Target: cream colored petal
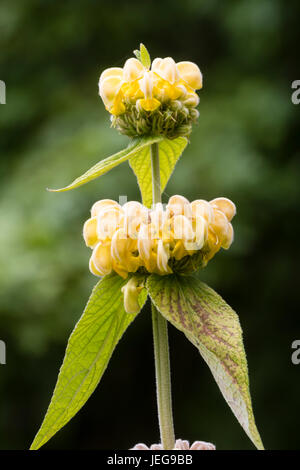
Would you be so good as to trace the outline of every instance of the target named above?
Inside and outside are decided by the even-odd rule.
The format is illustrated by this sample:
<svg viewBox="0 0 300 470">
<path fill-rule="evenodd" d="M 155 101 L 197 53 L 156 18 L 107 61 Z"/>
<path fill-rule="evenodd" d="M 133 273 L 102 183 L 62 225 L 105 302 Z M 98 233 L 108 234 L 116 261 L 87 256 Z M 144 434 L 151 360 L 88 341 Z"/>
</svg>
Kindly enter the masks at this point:
<svg viewBox="0 0 300 470">
<path fill-rule="evenodd" d="M 109 274 L 112 270 L 112 261 L 111 256 L 110 243 L 105 243 L 99 242 L 94 249 L 93 252 L 91 259 L 95 267 L 102 276 Z"/>
<path fill-rule="evenodd" d="M 192 62 L 186 61 L 181 62 L 177 63 L 177 68 L 179 72 L 180 78 L 184 80 L 189 86 L 195 90 L 197 89 L 201 89 L 202 87 L 202 75 L 200 70 L 198 66 Z"/>
<path fill-rule="evenodd" d="M 134 218 L 139 218 L 142 224 L 143 223 L 147 223 L 148 221 L 149 214 L 149 210 L 143 205 L 139 202 L 135 201 L 129 201 L 122 206 L 122 208 L 124 212 L 125 217 Z"/>
<path fill-rule="evenodd" d="M 162 78 L 172 84 L 173 84 L 179 80 L 179 75 L 176 64 L 173 58 L 169 57 L 162 59 L 155 59 L 152 64 L 152 71 L 154 72 Z"/>
<path fill-rule="evenodd" d="M 97 230 L 97 217 L 92 217 L 85 222 L 83 229 L 83 235 L 85 242 L 88 247 L 94 248 L 97 243 L 98 243 Z"/>
<path fill-rule="evenodd" d="M 231 223 L 229 221 L 228 225 L 228 229 L 225 237 L 222 243 L 222 247 L 225 249 L 229 249 L 234 239 L 234 231 Z"/>
<path fill-rule="evenodd" d="M 189 218 L 192 216 L 192 213 L 189 201 L 184 197 L 180 195 L 175 195 L 170 198 L 166 207 L 166 209 L 167 217 L 171 217 L 175 215 L 184 215 Z"/>
<path fill-rule="evenodd" d="M 214 214 L 214 218 L 213 222 L 211 226 L 213 230 L 216 234 L 218 238 L 221 242 L 221 244 L 225 238 L 226 240 L 228 229 L 229 223 L 227 218 L 223 212 L 218 209 L 213 209 Z"/>
<path fill-rule="evenodd" d="M 160 65 L 163 61 L 163 59 L 161 58 L 156 58 L 152 61 L 151 70 L 154 71 L 156 70 L 159 69 Z"/>
<path fill-rule="evenodd" d="M 152 72 L 148 71 L 146 71 L 143 76 L 139 81 L 139 85 L 141 90 L 144 95 L 145 99 L 152 99 L 153 87 L 153 76 Z"/>
<path fill-rule="evenodd" d="M 219 197 L 221 198 L 216 198 L 211 201 L 210 200 L 210 205 L 222 211 L 230 222 L 232 219 L 236 214 L 236 207 L 234 203 L 229 199 L 224 197 Z"/>
<path fill-rule="evenodd" d="M 113 76 L 111 77 L 107 76 L 109 77 L 104 78 L 99 85 L 99 94 L 101 97 L 105 106 L 109 108 L 113 106 L 114 100 L 121 86 L 122 82 L 122 80 L 118 77 Z"/>
<path fill-rule="evenodd" d="M 151 255 L 152 245 L 152 241 L 151 237 L 150 228 L 148 225 L 143 224 L 140 228 L 138 236 L 138 245 L 137 243 L 138 250 L 140 255 L 143 260 L 147 260 L 149 259 Z"/>
<path fill-rule="evenodd" d="M 161 235 L 167 221 L 167 214 L 165 210 L 164 209 L 163 204 L 159 203 L 157 203 L 149 213 L 149 217 L 151 222 L 149 229 L 150 228 L 151 237 L 154 238 L 159 238 Z"/>
<path fill-rule="evenodd" d="M 116 201 L 108 199 L 105 199 L 95 202 L 91 209 L 91 217 L 97 216 L 101 210 L 105 209 L 109 207 L 116 207 L 121 208 L 120 203 L 119 205 Z"/>
<path fill-rule="evenodd" d="M 176 215 L 173 219 L 173 224 L 174 238 L 178 240 L 182 240 L 188 242 L 190 242 L 194 240 L 195 236 L 190 220 L 186 217 L 182 215 Z"/>
<path fill-rule="evenodd" d="M 157 266 L 160 272 L 163 273 L 170 273 L 171 271 L 168 265 L 169 257 L 170 257 L 169 246 L 168 244 L 164 245 L 162 241 L 163 240 L 158 240 L 157 247 Z"/>
<path fill-rule="evenodd" d="M 120 79 L 124 78 L 123 77 L 123 69 L 118 67 L 112 67 L 114 68 L 109 68 L 103 71 L 101 75 L 100 74 L 99 85 L 100 87 L 100 84 L 105 78 L 110 77 L 117 77 Z"/>
<path fill-rule="evenodd" d="M 120 228 L 121 229 L 116 230 L 112 237 L 111 244 L 111 254 L 114 260 L 119 262 L 123 262 L 124 258 L 128 255 L 129 251 L 129 246 L 130 242 L 128 239 L 128 235 L 124 229 Z"/>
<path fill-rule="evenodd" d="M 97 226 L 97 232 L 98 238 L 104 240 L 107 238 L 111 239 L 114 234 L 124 223 L 124 217 L 123 212 L 121 209 L 113 207 L 100 211 L 97 218 L 98 219 Z"/>
<path fill-rule="evenodd" d="M 139 60 L 135 58 L 130 58 L 125 62 L 123 70 L 124 78 L 125 81 L 129 82 L 133 81 L 142 77 L 146 70 L 145 68 Z"/>
<path fill-rule="evenodd" d="M 197 247 L 197 249 L 201 249 L 203 246 L 208 236 L 208 222 L 202 216 L 198 216 L 196 219 L 194 228 L 196 241 Z"/>
<path fill-rule="evenodd" d="M 101 272 L 97 269 L 93 262 L 92 257 L 91 257 L 89 261 L 89 268 L 91 273 L 95 275 L 100 277 L 102 276 Z"/>
<path fill-rule="evenodd" d="M 191 204 L 192 216 L 194 220 L 198 217 L 202 217 L 209 223 L 211 223 L 213 219 L 213 209 L 209 202 L 205 200 L 201 199 L 197 199 L 199 200 L 194 200 Z"/>
<path fill-rule="evenodd" d="M 130 201 L 123 205 L 122 208 L 124 212 L 124 227 L 128 234 L 132 238 L 137 238 L 138 232 L 140 225 L 144 223 L 148 223 L 148 209 L 140 203 L 135 201 Z"/>
</svg>

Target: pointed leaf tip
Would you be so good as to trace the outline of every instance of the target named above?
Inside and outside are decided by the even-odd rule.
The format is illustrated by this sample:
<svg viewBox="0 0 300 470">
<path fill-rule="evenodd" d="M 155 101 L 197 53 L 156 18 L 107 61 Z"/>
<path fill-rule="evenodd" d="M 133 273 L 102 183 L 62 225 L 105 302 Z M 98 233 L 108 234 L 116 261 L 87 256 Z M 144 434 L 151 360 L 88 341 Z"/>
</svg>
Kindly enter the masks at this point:
<svg viewBox="0 0 300 470">
<path fill-rule="evenodd" d="M 135 318 L 137 314 L 127 314 L 124 309 L 123 298 L 121 288 L 128 282 L 114 273 L 101 279 L 94 288 L 86 307 L 80 319 L 76 325 L 69 339 L 64 359 L 50 404 L 43 422 L 29 450 L 36 450 L 40 448 L 64 426 L 82 407 L 96 388 L 108 364 L 116 345 L 129 325 Z M 144 288 L 138 299 L 141 310 L 146 300 L 147 294 Z"/>
<path fill-rule="evenodd" d="M 87 183 L 101 176 L 122 163 L 130 159 L 134 160 L 142 151 L 153 143 L 161 141 L 164 138 L 160 136 L 148 137 L 135 139 L 130 143 L 128 147 L 113 155 L 105 159 L 100 161 L 82 175 L 75 179 L 72 183 L 65 187 L 58 189 L 48 189 L 48 191 L 53 192 L 64 192 L 69 190 L 74 189 Z"/>
<path fill-rule="evenodd" d="M 165 318 L 186 335 L 189 340 L 197 347 L 201 355 L 209 367 L 225 399 L 239 422 L 258 450 L 264 449 L 260 436 L 256 427 L 250 396 L 247 362 L 242 339 L 242 332 L 238 316 L 224 300 L 214 291 L 195 277 L 170 275 L 166 276 L 151 275 L 148 279 L 146 285 L 149 295 L 157 308 Z"/>
<path fill-rule="evenodd" d="M 147 49 L 142 42 L 140 45 L 140 60 L 143 65 L 148 69 L 150 69 L 151 64 L 151 60 L 150 55 Z"/>
</svg>

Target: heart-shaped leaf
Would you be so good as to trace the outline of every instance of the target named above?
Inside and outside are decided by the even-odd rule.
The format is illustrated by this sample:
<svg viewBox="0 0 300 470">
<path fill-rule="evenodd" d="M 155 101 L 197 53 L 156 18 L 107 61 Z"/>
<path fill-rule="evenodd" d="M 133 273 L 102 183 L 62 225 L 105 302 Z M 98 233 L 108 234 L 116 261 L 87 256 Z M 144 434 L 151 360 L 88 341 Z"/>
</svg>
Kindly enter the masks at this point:
<svg viewBox="0 0 300 470">
<path fill-rule="evenodd" d="M 101 279 L 94 288 L 84 311 L 69 339 L 64 360 L 61 368 L 53 395 L 47 412 L 43 422 L 31 446 L 31 450 L 36 450 L 43 445 L 73 417 L 86 402 L 98 384 L 106 368 L 117 343 L 129 325 L 133 321 L 137 314 L 127 314 L 124 309 L 121 288 L 128 282 L 116 274 L 111 274 Z M 145 301 L 147 294 L 144 288 L 139 297 L 141 309 Z"/>
<path fill-rule="evenodd" d="M 197 278 L 190 276 L 178 276 L 174 275 L 166 276 L 151 275 L 147 281 L 146 287 L 151 298 L 157 308 L 165 318 L 186 335 L 189 340 L 196 346 L 209 367 L 225 399 L 239 422 L 249 437 L 258 449 L 263 449 L 263 445 L 255 424 L 250 395 L 247 362 L 243 344 L 241 327 L 238 317 L 219 295 Z"/>
</svg>

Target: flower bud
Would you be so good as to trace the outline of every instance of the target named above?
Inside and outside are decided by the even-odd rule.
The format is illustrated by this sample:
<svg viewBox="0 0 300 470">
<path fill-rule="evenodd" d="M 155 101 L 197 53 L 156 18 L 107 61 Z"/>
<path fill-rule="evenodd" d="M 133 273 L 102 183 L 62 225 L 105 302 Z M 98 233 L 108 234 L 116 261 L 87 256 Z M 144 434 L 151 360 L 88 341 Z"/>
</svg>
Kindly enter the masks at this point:
<svg viewBox="0 0 300 470">
<path fill-rule="evenodd" d="M 199 96 L 195 93 L 187 93 L 184 98 L 183 100 L 183 104 L 188 107 L 194 107 L 198 106 L 198 105 L 200 101 Z"/>
<path fill-rule="evenodd" d="M 123 286 L 121 290 L 124 296 L 124 308 L 127 314 L 138 314 L 141 309 L 140 304 L 139 306 L 138 298 L 140 293 L 143 288 L 143 286 L 139 286 L 139 281 L 136 277 L 132 277 L 127 283 L 125 286 Z"/>
</svg>

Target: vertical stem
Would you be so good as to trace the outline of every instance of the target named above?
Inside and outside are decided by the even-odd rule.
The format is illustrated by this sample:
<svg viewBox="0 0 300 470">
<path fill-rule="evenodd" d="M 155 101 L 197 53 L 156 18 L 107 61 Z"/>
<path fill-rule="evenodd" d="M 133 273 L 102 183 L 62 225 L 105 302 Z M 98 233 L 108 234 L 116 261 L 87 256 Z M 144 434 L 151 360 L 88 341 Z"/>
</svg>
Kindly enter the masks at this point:
<svg viewBox="0 0 300 470">
<path fill-rule="evenodd" d="M 163 448 L 169 450 L 174 448 L 175 442 L 172 408 L 171 382 L 168 335 L 168 327 L 167 322 L 152 303 L 152 321 L 153 329 L 154 349 L 157 399 L 158 413 L 161 441 Z M 157 143 L 151 145 L 152 182 L 153 200 L 154 204 L 161 202 L 160 172 L 159 155 L 159 148 Z"/>
</svg>

